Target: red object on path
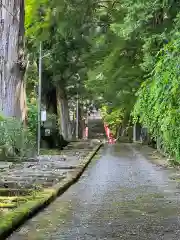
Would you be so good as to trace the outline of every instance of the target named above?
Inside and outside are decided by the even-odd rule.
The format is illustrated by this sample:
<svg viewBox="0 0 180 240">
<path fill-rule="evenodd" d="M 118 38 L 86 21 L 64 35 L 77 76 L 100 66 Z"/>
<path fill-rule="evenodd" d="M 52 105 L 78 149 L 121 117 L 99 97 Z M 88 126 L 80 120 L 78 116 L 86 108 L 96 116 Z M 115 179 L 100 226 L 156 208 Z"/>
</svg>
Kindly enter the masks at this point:
<svg viewBox="0 0 180 240">
<path fill-rule="evenodd" d="M 105 132 L 108 139 L 108 143 L 110 144 L 114 144 L 116 142 L 114 136 L 113 138 L 113 134 L 111 133 L 109 128 L 107 124 L 104 124 Z"/>
</svg>

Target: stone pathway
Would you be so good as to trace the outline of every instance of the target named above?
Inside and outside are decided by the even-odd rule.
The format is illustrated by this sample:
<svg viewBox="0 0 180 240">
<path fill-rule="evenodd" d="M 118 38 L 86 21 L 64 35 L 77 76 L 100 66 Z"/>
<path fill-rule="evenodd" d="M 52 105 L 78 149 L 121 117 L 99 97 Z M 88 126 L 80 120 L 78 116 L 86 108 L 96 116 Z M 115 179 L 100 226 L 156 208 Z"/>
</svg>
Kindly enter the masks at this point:
<svg viewBox="0 0 180 240">
<path fill-rule="evenodd" d="M 180 178 L 176 179 L 177 169 L 165 168 L 151 160 L 154 150 L 146 148 L 146 153 L 144 147 L 137 149 L 133 144 L 117 144 L 106 146 L 101 149 L 98 159 L 92 161 L 88 168 L 77 183 L 73 185 L 62 195 L 46 209 L 30 220 L 8 238 L 8 240 L 100 240 L 180 240 L 180 221 L 179 217 L 180 213 L 180 189 L 176 186 Z"/>
<path fill-rule="evenodd" d="M 26 188 L 24 189 L 30 188 L 35 189 L 43 187 L 50 187 L 65 178 L 67 174 L 78 166 L 80 160 L 86 156 L 92 149 L 94 145 L 89 145 L 89 142 L 81 142 L 79 143 L 73 143 L 67 147 L 61 153 L 61 155 L 45 155 L 41 156 L 37 159 L 33 159 L 33 161 L 24 162 L 20 163 L 6 162 L 0 162 L 0 171 L 1 175 L 0 182 L 0 197 L 1 195 L 1 188 L 11 188 L 15 189 L 20 188 Z"/>
</svg>

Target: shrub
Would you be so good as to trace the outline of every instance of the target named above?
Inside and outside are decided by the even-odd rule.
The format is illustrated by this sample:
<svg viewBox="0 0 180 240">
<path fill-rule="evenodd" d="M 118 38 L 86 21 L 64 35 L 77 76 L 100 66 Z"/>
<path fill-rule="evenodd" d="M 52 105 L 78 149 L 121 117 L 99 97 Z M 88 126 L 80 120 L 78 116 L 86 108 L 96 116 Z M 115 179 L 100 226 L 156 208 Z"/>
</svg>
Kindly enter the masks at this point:
<svg viewBox="0 0 180 240">
<path fill-rule="evenodd" d="M 152 134 L 156 139 L 161 141 L 162 147 L 171 157 L 175 157 L 176 160 L 180 161 L 180 99 L 179 95 L 180 91 L 180 59 L 179 54 L 180 42 L 179 37 L 177 39 L 170 43 L 159 53 L 158 60 L 156 64 L 155 68 L 151 76 L 141 87 L 138 93 L 138 96 L 134 111 L 134 115 L 136 119 L 140 115 L 140 120 L 143 125 L 147 127 Z"/>
<path fill-rule="evenodd" d="M 1 158 L 5 158 L 3 157 L 9 158 L 16 157 L 21 158 L 28 157 L 32 156 L 35 148 L 35 136 L 27 126 L 27 128 L 22 125 L 22 123 L 15 118 L 5 118 L 1 116 L 0 119 L 0 147 L 2 151 L 1 152 Z"/>
</svg>

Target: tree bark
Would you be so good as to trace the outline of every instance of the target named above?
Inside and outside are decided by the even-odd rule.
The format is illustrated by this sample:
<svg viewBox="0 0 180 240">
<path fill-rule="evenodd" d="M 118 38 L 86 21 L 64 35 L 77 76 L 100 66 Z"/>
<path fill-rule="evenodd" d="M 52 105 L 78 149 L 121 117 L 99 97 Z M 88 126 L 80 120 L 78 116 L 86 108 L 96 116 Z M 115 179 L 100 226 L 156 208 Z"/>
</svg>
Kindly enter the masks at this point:
<svg viewBox="0 0 180 240">
<path fill-rule="evenodd" d="M 70 129 L 69 112 L 68 101 L 65 91 L 63 87 L 58 86 L 56 89 L 57 101 L 57 109 L 58 117 L 59 121 L 60 131 L 63 136 L 65 140 L 70 140 L 71 136 L 70 135 L 71 132 Z"/>
<path fill-rule="evenodd" d="M 23 80 L 24 75 L 25 71 L 24 51 L 24 0 L 2 0 L 0 3 L 0 111 L 4 116 L 9 117 L 15 117 L 23 121 L 25 121 L 27 109 L 26 106 L 26 101 L 25 84 Z"/>
<path fill-rule="evenodd" d="M 78 125 L 79 123 L 79 130 L 78 128 L 79 131 L 78 136 L 79 134 L 79 138 L 82 139 L 83 137 L 83 133 L 85 126 L 85 124 L 83 120 L 83 108 L 82 104 L 79 104 L 79 120 Z"/>
</svg>

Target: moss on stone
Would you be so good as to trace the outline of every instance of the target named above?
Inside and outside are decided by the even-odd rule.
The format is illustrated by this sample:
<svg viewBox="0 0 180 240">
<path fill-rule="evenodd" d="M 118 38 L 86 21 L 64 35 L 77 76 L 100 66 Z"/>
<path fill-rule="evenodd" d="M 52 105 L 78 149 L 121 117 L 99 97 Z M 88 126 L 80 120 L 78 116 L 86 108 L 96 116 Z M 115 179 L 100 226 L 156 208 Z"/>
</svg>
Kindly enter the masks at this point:
<svg viewBox="0 0 180 240">
<path fill-rule="evenodd" d="M 14 208 L 18 205 L 15 203 L 8 202 L 10 203 L 8 203 L 4 202 L 0 202 L 0 208 Z"/>
</svg>

